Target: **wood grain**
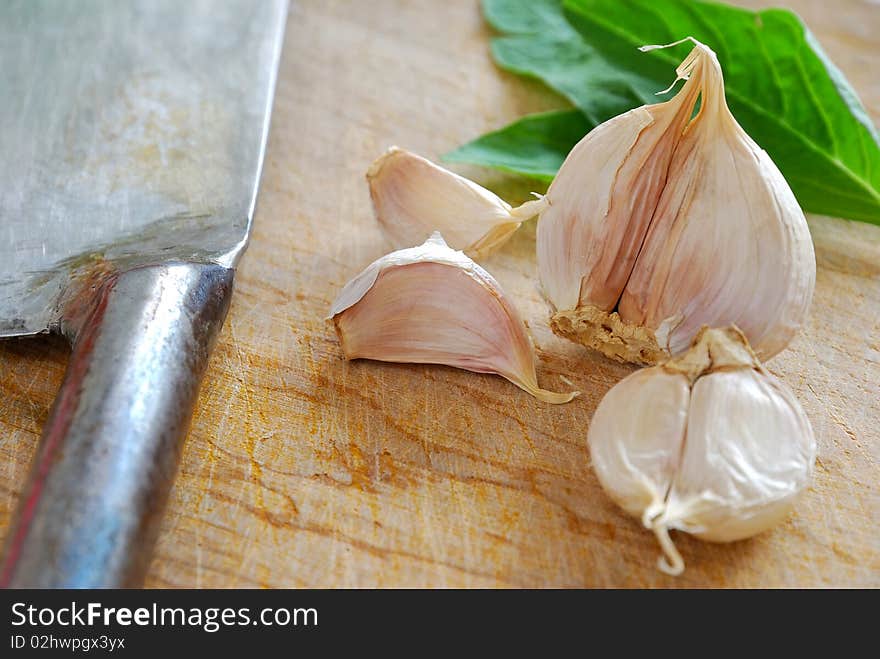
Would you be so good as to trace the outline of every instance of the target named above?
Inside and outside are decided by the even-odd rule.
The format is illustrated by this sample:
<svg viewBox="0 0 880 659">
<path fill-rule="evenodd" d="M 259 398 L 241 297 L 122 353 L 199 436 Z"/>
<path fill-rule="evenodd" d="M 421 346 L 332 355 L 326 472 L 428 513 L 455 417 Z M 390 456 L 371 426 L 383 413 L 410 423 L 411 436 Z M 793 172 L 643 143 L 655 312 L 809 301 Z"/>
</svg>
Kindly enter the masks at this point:
<svg viewBox="0 0 880 659">
<path fill-rule="evenodd" d="M 814 426 L 820 449 L 814 483 L 785 524 L 752 540 L 725 545 L 704 544 L 679 534 L 675 539 L 689 566 L 682 578 L 669 578 L 654 569 L 658 551 L 652 536 L 618 511 L 603 494 L 589 465 L 585 437 L 589 419 L 602 395 L 629 370 L 551 336 L 534 278 L 534 226 L 528 226 L 485 264 L 520 306 L 540 347 L 539 377 L 544 386 L 561 389 L 563 374 L 585 393 L 572 404 L 556 407 L 539 403 L 502 379 L 443 368 L 343 361 L 334 333 L 323 318 L 342 283 L 387 249 L 372 217 L 363 175 L 372 158 L 393 143 L 432 157 L 524 113 L 562 105 L 547 90 L 496 70 L 488 56 L 488 36 L 476 2 L 393 1 L 325 2 L 298 0 L 291 13 L 253 242 L 241 265 L 233 306 L 207 376 L 148 581 L 152 587 L 526 586 L 880 586 L 878 456 L 880 449 L 880 228 L 826 218 L 810 218 L 820 265 L 810 324 L 789 349 L 768 365 L 795 389 Z M 41 430 L 66 365 L 66 347 L 56 339 L 33 339 L 0 343 L 0 534 L 4 534 Z M 833 12 L 820 0 L 781 2 L 798 10 L 857 89 L 875 121 L 880 117 L 880 87 L 876 74 L 880 12 L 867 1 L 838 2 Z M 529 183 L 484 171 L 462 169 L 513 202 L 526 199 Z"/>
</svg>

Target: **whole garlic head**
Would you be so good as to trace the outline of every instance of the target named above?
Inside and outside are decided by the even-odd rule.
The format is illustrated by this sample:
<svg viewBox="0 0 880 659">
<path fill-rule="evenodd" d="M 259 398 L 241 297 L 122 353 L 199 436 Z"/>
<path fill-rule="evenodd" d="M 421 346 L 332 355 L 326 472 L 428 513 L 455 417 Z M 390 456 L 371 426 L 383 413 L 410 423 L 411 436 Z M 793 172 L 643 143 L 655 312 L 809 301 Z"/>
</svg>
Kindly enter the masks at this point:
<svg viewBox="0 0 880 659">
<path fill-rule="evenodd" d="M 625 378 L 606 394 L 596 411 L 589 428 L 588 439 L 593 466 L 602 486 L 615 502 L 656 534 L 664 553 L 658 567 L 669 574 L 680 574 L 685 566 L 668 535 L 668 529 L 679 529 L 707 541 L 726 542 L 750 537 L 779 523 L 790 511 L 796 497 L 809 483 L 817 448 L 810 423 L 791 391 L 761 366 L 740 330 L 733 328 L 700 330 L 689 352 L 662 365 L 640 370 Z"/>
<path fill-rule="evenodd" d="M 702 326 L 739 325 L 761 359 L 771 358 L 787 345 L 807 315 L 815 281 L 815 259 L 807 222 L 786 181 L 768 155 L 741 128 L 727 108 L 721 68 L 713 51 L 697 41 L 676 74 L 687 82 L 669 102 L 637 108 L 597 126 L 570 153 L 548 191 L 537 229 L 538 266 L 543 292 L 555 310 L 550 323 L 555 332 L 620 360 L 651 364 L 685 351 Z M 698 99 L 701 107 L 691 118 Z"/>
</svg>

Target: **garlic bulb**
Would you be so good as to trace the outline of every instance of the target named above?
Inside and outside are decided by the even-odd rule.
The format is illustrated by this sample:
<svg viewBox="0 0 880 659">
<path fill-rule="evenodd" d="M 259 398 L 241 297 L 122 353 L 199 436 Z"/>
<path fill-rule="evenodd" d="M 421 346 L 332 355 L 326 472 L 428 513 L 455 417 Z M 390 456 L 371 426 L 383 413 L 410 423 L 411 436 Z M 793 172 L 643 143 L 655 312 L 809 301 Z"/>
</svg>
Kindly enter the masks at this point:
<svg viewBox="0 0 880 659">
<path fill-rule="evenodd" d="M 448 247 L 439 233 L 435 233 L 421 246 L 397 251 L 380 258 L 347 283 L 332 306 L 329 316 L 333 319 L 346 359 L 364 358 L 393 362 L 442 364 L 476 372 L 499 374 L 544 402 L 557 403 L 569 402 L 577 393 L 555 393 L 540 388 L 537 381 L 533 346 L 519 315 L 493 277 L 464 254 Z"/>
<path fill-rule="evenodd" d="M 637 108 L 595 127 L 570 153 L 547 192 L 537 228 L 538 269 L 543 292 L 556 311 L 550 323 L 555 332 L 621 360 L 650 364 L 684 351 L 702 326 L 739 325 L 762 360 L 770 358 L 786 346 L 806 316 L 815 283 L 815 257 L 806 221 L 787 183 L 767 154 L 744 132 L 727 108 L 721 69 L 713 50 L 694 40 L 695 46 L 676 72 L 686 82 L 674 98 L 664 103 Z M 691 118 L 698 99 L 701 107 Z"/>
<path fill-rule="evenodd" d="M 392 147 L 371 165 L 367 177 L 375 212 L 380 225 L 397 247 L 418 244 L 435 231 L 442 233 L 452 247 L 463 250 L 473 258 L 483 258 L 506 242 L 525 220 L 537 213 L 536 202 L 529 202 L 515 209 L 495 195 L 477 184 L 406 150 Z"/>
<path fill-rule="evenodd" d="M 665 555 L 659 567 L 670 574 L 679 574 L 685 566 L 669 537 L 668 529 L 679 529 L 707 541 L 726 542 L 750 537 L 775 525 L 788 514 L 797 495 L 808 485 L 817 448 L 810 423 L 790 389 L 763 369 L 740 330 L 733 327 L 726 329 L 701 329 L 688 352 L 659 366 L 637 371 L 611 388 L 599 405 L 589 427 L 588 440 L 593 466 L 601 484 L 614 501 L 655 533 Z"/>
</svg>

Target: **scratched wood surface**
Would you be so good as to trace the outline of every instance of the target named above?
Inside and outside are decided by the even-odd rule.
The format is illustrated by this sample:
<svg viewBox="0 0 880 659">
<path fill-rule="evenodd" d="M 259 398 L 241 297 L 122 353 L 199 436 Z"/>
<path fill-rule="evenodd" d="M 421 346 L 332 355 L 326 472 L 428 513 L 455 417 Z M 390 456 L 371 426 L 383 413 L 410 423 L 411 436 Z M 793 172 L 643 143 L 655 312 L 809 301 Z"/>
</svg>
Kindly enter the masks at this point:
<svg viewBox="0 0 880 659">
<path fill-rule="evenodd" d="M 527 83 L 497 70 L 488 58 L 488 33 L 474 1 L 298 2 L 290 15 L 255 233 L 239 273 L 234 302 L 204 385 L 147 584 L 154 587 L 531 586 L 880 586 L 878 459 L 880 448 L 880 227 L 810 217 L 820 267 L 810 323 L 789 350 L 768 365 L 794 388 L 814 426 L 820 447 L 814 482 L 787 523 L 754 539 L 727 545 L 708 545 L 679 534 L 675 539 L 689 566 L 677 580 L 654 568 L 658 552 L 652 536 L 608 502 L 590 468 L 585 436 L 590 417 L 603 394 L 630 370 L 557 339 L 549 332 L 534 278 L 534 226 L 526 226 L 505 249 L 484 263 L 519 304 L 539 347 L 539 377 L 546 387 L 563 389 L 562 375 L 569 377 L 584 395 L 567 406 L 542 405 L 502 379 L 445 368 L 343 361 L 332 327 L 323 320 L 333 297 L 346 280 L 387 249 L 372 217 L 363 175 L 372 158 L 394 143 L 431 157 L 526 113 L 563 105 L 538 83 Z M 0 343 L 0 535 L 4 535 L 50 405 L 66 366 L 67 348 L 60 340 L 43 338 Z M 798 10 L 857 89 L 875 122 L 880 118 L 880 79 L 876 78 L 880 8 L 858 0 L 829 6 L 820 0 L 781 2 Z M 485 171 L 462 169 L 512 201 L 524 200 L 530 184 Z"/>
</svg>

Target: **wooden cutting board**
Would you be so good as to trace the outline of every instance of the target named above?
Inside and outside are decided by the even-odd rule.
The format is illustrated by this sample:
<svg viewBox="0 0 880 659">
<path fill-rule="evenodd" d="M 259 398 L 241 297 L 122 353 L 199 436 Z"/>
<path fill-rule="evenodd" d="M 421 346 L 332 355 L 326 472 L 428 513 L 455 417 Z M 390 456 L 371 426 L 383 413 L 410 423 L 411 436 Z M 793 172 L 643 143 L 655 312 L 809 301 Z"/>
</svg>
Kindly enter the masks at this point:
<svg viewBox="0 0 880 659">
<path fill-rule="evenodd" d="M 233 305 L 206 379 L 147 585 L 158 587 L 520 586 L 880 586 L 878 464 L 880 441 L 880 228 L 828 218 L 810 218 L 820 268 L 810 323 L 789 350 L 768 365 L 796 391 L 817 433 L 819 451 L 814 482 L 784 525 L 751 540 L 725 545 L 706 544 L 678 534 L 675 539 L 689 567 L 675 579 L 656 571 L 655 539 L 605 498 L 589 465 L 585 430 L 602 394 L 632 370 L 555 338 L 546 327 L 546 307 L 538 295 L 534 274 L 534 226 L 527 226 L 485 264 L 519 305 L 539 347 L 539 378 L 546 387 L 561 390 L 566 375 L 584 394 L 571 404 L 553 407 L 536 401 L 502 379 L 438 367 L 344 362 L 331 325 L 323 320 L 339 287 L 387 248 L 374 222 L 363 175 L 372 159 L 393 143 L 432 157 L 524 113 L 563 106 L 549 91 L 495 69 L 488 55 L 489 32 L 474 1 L 297 2 L 290 16 L 253 242 L 241 265 Z M 5 533 L 43 424 L 66 365 L 67 349 L 58 339 L 35 339 L 0 343 L 0 535 Z M 866 1 L 837 2 L 833 11 L 822 0 L 781 2 L 798 10 L 861 95 L 875 123 L 880 117 L 880 81 L 876 74 L 880 10 Z M 475 169 L 461 169 L 514 203 L 528 197 L 530 183 Z"/>
</svg>

